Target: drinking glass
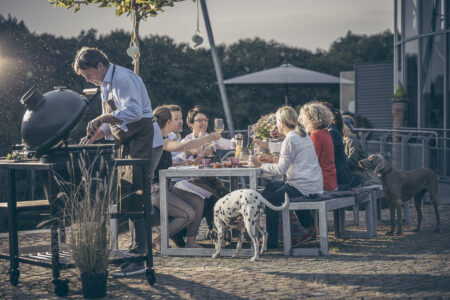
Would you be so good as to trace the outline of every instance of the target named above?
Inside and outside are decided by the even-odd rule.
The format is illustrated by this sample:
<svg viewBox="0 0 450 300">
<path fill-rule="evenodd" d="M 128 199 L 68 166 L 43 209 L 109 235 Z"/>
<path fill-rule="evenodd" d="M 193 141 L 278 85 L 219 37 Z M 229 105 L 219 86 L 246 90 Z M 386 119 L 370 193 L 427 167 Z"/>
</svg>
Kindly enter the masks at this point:
<svg viewBox="0 0 450 300">
<path fill-rule="evenodd" d="M 214 128 L 215 132 L 219 132 L 220 133 L 224 131 L 224 124 L 223 119 L 219 118 L 216 118 L 214 121 Z"/>
<path fill-rule="evenodd" d="M 249 153 L 249 155 L 252 155 L 254 151 L 253 143 L 256 136 L 256 134 L 255 129 L 253 125 L 249 125 L 248 128 L 248 146 L 247 146 Z"/>
</svg>

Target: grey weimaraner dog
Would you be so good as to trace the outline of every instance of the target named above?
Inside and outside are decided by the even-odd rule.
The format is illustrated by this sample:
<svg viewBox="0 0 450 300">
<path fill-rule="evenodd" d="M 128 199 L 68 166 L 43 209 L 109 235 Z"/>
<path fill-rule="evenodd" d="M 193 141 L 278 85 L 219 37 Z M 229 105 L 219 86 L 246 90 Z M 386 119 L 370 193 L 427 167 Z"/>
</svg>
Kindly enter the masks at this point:
<svg viewBox="0 0 450 300">
<path fill-rule="evenodd" d="M 397 210 L 398 235 L 402 235 L 402 213 L 401 206 L 402 202 L 410 199 L 414 197 L 415 206 L 417 211 L 418 221 L 417 227 L 415 231 L 420 231 L 422 216 L 421 205 L 424 194 L 428 191 L 434 207 L 436 218 L 436 227 L 435 232 L 440 232 L 440 220 L 438 208 L 438 199 L 437 195 L 438 181 L 436 174 L 429 168 L 420 168 L 409 171 L 402 171 L 394 168 L 384 159 L 382 155 L 374 154 L 363 160 L 358 161 L 360 166 L 375 171 L 381 179 L 385 196 L 387 198 L 391 216 L 391 231 L 387 233 L 393 236 L 395 228 L 395 210 Z"/>
</svg>

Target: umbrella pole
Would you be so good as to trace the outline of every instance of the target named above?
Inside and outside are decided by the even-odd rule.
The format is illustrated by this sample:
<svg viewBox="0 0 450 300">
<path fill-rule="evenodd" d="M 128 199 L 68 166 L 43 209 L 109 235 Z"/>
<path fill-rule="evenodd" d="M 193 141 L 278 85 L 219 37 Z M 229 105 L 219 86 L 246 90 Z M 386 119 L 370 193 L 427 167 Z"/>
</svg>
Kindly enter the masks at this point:
<svg viewBox="0 0 450 300">
<path fill-rule="evenodd" d="M 285 91 L 284 104 L 287 105 L 288 105 L 288 85 L 285 85 Z"/>
<path fill-rule="evenodd" d="M 206 2 L 205 0 L 200 0 L 203 15 L 210 45 L 211 49 L 211 53 L 213 61 L 220 93 L 227 122 L 228 128 L 232 137 L 234 137 L 234 127 L 229 106 L 226 92 L 225 87 L 223 81 L 223 77 L 220 63 L 215 46 L 212 30 L 207 9 Z"/>
</svg>

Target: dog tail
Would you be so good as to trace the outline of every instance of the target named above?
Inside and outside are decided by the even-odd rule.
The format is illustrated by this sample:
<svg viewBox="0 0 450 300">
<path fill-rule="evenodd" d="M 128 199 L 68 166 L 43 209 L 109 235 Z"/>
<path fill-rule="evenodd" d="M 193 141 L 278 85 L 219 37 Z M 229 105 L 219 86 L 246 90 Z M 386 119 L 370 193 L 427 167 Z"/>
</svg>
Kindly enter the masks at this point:
<svg viewBox="0 0 450 300">
<path fill-rule="evenodd" d="M 273 210 L 278 211 L 284 210 L 289 204 L 289 198 L 286 193 L 285 196 L 285 201 L 282 206 L 275 206 L 272 204 L 267 200 L 263 197 L 261 195 L 261 202 L 265 204 L 268 207 Z"/>
</svg>

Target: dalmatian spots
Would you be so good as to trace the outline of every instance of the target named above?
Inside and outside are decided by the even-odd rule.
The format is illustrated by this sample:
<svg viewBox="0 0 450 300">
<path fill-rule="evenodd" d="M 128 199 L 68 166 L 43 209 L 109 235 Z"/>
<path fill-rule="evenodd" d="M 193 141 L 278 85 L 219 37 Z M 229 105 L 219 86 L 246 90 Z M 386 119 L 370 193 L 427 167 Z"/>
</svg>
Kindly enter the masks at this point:
<svg viewBox="0 0 450 300">
<path fill-rule="evenodd" d="M 214 208 L 214 223 L 218 233 L 218 238 L 216 242 L 216 251 L 212 258 L 218 257 L 220 253 L 225 232 L 227 228 L 235 225 L 239 226 L 241 233 L 240 242 L 238 242 L 236 252 L 234 257 L 238 255 L 242 245 L 242 239 L 245 229 L 253 242 L 254 255 L 251 260 L 253 261 L 259 258 L 259 254 L 263 252 L 264 246 L 267 241 L 267 235 L 262 218 L 265 206 L 274 210 L 283 210 L 288 206 L 288 201 L 279 207 L 273 205 L 265 199 L 256 191 L 248 189 L 241 189 L 233 192 L 218 200 Z M 256 235 L 257 230 L 263 237 L 263 246 L 259 252 L 259 241 Z"/>
</svg>

